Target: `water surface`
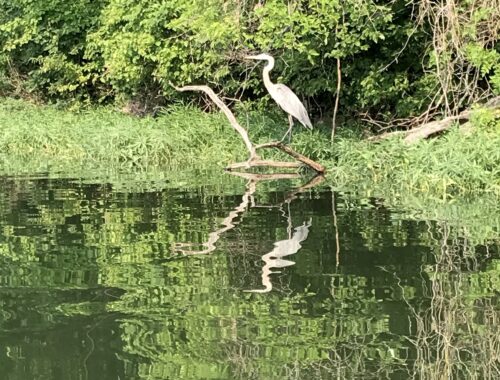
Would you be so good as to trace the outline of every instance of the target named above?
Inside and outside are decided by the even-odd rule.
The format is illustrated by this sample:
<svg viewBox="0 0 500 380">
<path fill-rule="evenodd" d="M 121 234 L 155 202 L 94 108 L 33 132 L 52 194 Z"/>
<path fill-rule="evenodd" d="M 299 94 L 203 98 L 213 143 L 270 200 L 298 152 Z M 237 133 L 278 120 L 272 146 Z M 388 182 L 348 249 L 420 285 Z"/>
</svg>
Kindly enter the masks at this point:
<svg viewBox="0 0 500 380">
<path fill-rule="evenodd" d="M 0 368 L 3 379 L 201 379 L 462 378 L 499 378 L 500 340 L 498 336 L 500 273 L 497 224 L 477 218 L 478 223 L 489 231 L 487 237 L 459 220 L 415 216 L 407 210 L 391 208 L 381 199 L 336 192 L 321 184 L 304 185 L 308 180 L 256 181 L 234 178 L 187 184 L 178 177 L 170 182 L 167 172 L 162 180 L 135 182 L 131 177 L 110 181 L 92 178 L 6 177 L 0 178 Z"/>
</svg>

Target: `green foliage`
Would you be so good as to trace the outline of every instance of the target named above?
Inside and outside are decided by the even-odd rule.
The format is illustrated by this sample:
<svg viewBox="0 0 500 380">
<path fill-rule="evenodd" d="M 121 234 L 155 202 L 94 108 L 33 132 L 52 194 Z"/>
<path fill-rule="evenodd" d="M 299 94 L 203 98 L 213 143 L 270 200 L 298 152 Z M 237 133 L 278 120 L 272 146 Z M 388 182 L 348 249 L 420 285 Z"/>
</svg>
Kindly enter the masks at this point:
<svg viewBox="0 0 500 380">
<path fill-rule="evenodd" d="M 281 1 L 269 1 L 255 12 L 255 21 L 249 25 L 256 27 L 253 35 L 249 36 L 252 48 L 263 51 L 282 52 L 279 58 L 285 65 L 279 65 L 281 76 L 285 82 L 293 84 L 293 87 L 306 96 L 317 96 L 324 93 L 335 93 L 337 73 L 334 69 L 337 58 L 346 59 L 345 67 L 349 67 L 352 60 L 366 52 L 379 42 L 389 38 L 392 32 L 393 10 L 390 5 L 379 5 L 375 2 L 345 1 L 347 2 L 324 1 L 295 2 L 288 5 Z M 346 77 L 350 76 L 347 68 Z"/>
<path fill-rule="evenodd" d="M 104 70 L 101 80 L 110 84 L 117 96 L 126 98 L 154 96 L 158 91 L 167 96 L 173 94 L 169 82 L 180 84 L 202 81 L 219 83 L 220 79 L 230 74 L 226 54 L 238 41 L 240 31 L 233 11 L 227 5 L 215 0 L 200 2 L 166 0 L 161 2 L 110 0 L 102 11 L 99 29 L 89 36 L 87 56 L 94 60 L 100 59 Z"/>
<path fill-rule="evenodd" d="M 492 49 L 488 49 L 478 44 L 470 43 L 466 49 L 467 58 L 479 71 L 482 78 L 488 78 L 493 88 L 493 90 L 496 95 L 500 95 L 500 52 Z"/>
<path fill-rule="evenodd" d="M 86 47 L 86 36 L 97 24 L 99 14 L 104 1 L 77 0 L 69 2 L 62 0 L 0 0 L 0 53 L 2 57 L 0 61 L 0 72 L 11 77 L 14 73 L 27 77 L 23 86 L 30 92 L 39 92 L 55 98 L 61 98 L 78 95 L 89 97 L 89 86 L 93 85 L 96 79 L 95 64 L 84 59 L 84 55 Z"/>
<path fill-rule="evenodd" d="M 330 111 L 337 84 L 337 59 L 341 60 L 343 81 L 340 111 L 346 115 L 368 112 L 386 118 L 416 116 L 434 101 L 428 96 L 441 84 L 436 61 L 455 55 L 448 47 L 437 53 L 432 49 L 432 17 L 426 17 L 426 6 L 422 5 L 422 17 L 416 20 L 416 3 L 410 6 L 404 1 L 387 2 L 350 0 L 346 1 L 300 0 L 285 2 L 280 0 L 235 2 L 174 0 L 151 1 L 113 0 L 42 1 L 14 0 L 0 0 L 0 90 L 8 93 L 21 86 L 26 90 L 54 99 L 77 99 L 108 101 L 136 100 L 149 104 L 161 104 L 181 96 L 173 91 L 170 84 L 206 83 L 232 97 L 246 89 L 245 96 L 254 99 L 264 94 L 259 68 L 255 70 L 242 57 L 248 51 L 268 51 L 278 59 L 274 79 L 285 82 L 317 109 Z M 499 89 L 498 56 L 494 41 L 484 42 L 486 14 L 479 5 L 469 12 L 469 5 L 461 5 L 456 11 L 465 20 L 459 36 L 462 48 L 459 52 L 495 91 Z"/>
</svg>

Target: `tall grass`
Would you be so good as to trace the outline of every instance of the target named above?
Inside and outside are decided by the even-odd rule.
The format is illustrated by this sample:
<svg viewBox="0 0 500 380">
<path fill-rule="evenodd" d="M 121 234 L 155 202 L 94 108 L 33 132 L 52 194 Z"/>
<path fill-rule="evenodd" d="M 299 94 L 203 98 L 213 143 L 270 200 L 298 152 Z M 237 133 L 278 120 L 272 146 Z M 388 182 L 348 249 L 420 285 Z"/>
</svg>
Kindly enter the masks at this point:
<svg viewBox="0 0 500 380">
<path fill-rule="evenodd" d="M 396 185 L 407 191 L 415 192 L 432 193 L 439 197 L 446 198 L 461 194 L 484 192 L 500 194 L 500 125 L 482 126 L 478 125 L 466 134 L 457 128 L 438 138 L 425 140 L 413 145 L 404 144 L 398 138 L 377 144 L 349 139 L 341 139 L 336 146 L 336 168 L 332 172 L 332 177 L 340 183 L 358 182 L 370 187 L 392 187 Z"/>
<path fill-rule="evenodd" d="M 238 151 L 244 153 L 244 147 L 227 128 L 222 117 L 218 115 L 206 115 L 192 108 L 173 109 L 167 114 L 156 119 L 150 118 L 141 119 L 121 114 L 105 108 L 101 108 L 75 113 L 58 110 L 52 107 L 39 107 L 10 100 L 3 100 L 0 104 L 0 150 L 5 159 L 17 157 L 32 160 L 56 159 L 64 162 L 129 166 L 134 165 L 143 166 L 169 164 L 205 164 L 218 165 L 238 156 Z"/>
<path fill-rule="evenodd" d="M 221 167 L 229 162 L 247 159 L 245 146 L 220 113 L 207 114 L 188 106 L 173 106 L 156 118 L 138 118 L 122 114 L 105 107 L 77 112 L 62 111 L 50 106 L 37 106 L 11 99 L 2 99 L 0 103 L 0 172 L 11 172 L 21 165 L 25 168 L 36 167 L 45 162 L 57 167 L 87 166 L 100 167 L 149 167 L 154 166 L 199 167 Z M 329 143 L 327 126 L 312 131 L 296 126 L 293 139 L 294 148 L 324 163 L 328 169 L 328 180 L 338 189 L 361 189 L 365 192 L 391 191 L 393 195 L 412 193 L 426 193 L 436 198 L 445 199 L 459 195 L 483 193 L 500 194 L 500 124 L 487 118 L 477 118 L 474 128 L 465 133 L 457 128 L 438 138 L 426 140 L 409 146 L 396 139 L 375 143 L 368 142 L 348 128 L 341 129 L 334 144 Z M 280 137 L 285 131 L 286 117 L 247 112 L 240 115 L 240 122 L 248 127 L 252 140 L 257 143 Z M 265 152 L 267 157 L 276 158 L 281 153 Z"/>
</svg>

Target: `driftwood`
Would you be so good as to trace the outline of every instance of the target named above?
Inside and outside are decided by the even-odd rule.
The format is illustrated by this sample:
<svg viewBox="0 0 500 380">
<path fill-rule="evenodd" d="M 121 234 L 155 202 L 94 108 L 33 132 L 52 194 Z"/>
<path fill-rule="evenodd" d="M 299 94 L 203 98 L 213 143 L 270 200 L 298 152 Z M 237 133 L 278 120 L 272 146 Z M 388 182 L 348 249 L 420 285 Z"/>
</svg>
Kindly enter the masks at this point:
<svg viewBox="0 0 500 380">
<path fill-rule="evenodd" d="M 462 123 L 469 120 L 472 114 L 472 110 L 465 110 L 457 115 L 444 118 L 444 119 L 426 123 L 419 127 L 411 129 L 407 131 L 399 131 L 389 132 L 370 138 L 371 141 L 378 141 L 395 136 L 399 135 L 403 136 L 406 143 L 413 143 L 417 141 L 448 129 L 453 126 L 455 122 Z M 500 96 L 492 99 L 490 101 L 483 105 L 484 108 L 493 109 L 500 107 Z"/>
<path fill-rule="evenodd" d="M 210 87 L 203 85 L 192 85 L 181 87 L 172 86 L 178 91 L 184 92 L 187 91 L 201 91 L 208 95 L 213 102 L 218 106 L 228 119 L 231 125 L 239 134 L 243 140 L 249 153 L 249 159 L 244 162 L 231 164 L 226 169 L 230 171 L 234 169 L 242 168 L 261 167 L 297 168 L 305 165 L 317 172 L 318 174 L 322 174 L 326 171 L 325 167 L 309 158 L 295 151 L 281 142 L 271 142 L 258 145 L 254 145 L 249 138 L 247 131 L 238 122 L 235 116 L 227 106 L 215 93 Z M 267 160 L 263 160 L 256 154 L 256 149 L 275 148 L 280 150 L 292 157 L 299 162 L 288 162 Z"/>
<path fill-rule="evenodd" d="M 228 119 L 233 128 L 239 133 L 242 138 L 244 142 L 246 147 L 250 154 L 250 160 L 258 159 L 254 146 L 249 139 L 247 131 L 239 124 L 235 116 L 227 106 L 215 93 L 210 87 L 202 85 L 194 85 L 190 86 L 179 87 L 173 86 L 176 90 L 181 92 L 190 91 L 201 91 L 207 94 L 216 105 L 218 106 Z"/>
</svg>

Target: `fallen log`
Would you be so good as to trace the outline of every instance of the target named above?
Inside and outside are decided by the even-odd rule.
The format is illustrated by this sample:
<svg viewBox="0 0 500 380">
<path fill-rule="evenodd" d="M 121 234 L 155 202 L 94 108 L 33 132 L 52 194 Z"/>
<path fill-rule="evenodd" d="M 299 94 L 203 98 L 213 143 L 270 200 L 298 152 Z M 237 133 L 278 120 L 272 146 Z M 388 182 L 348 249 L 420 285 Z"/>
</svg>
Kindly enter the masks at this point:
<svg viewBox="0 0 500 380">
<path fill-rule="evenodd" d="M 456 115 L 447 117 L 441 120 L 433 121 L 407 131 L 400 131 L 388 132 L 368 139 L 372 141 L 378 141 L 395 136 L 404 136 L 403 141 L 410 144 L 431 136 L 435 134 L 446 130 L 453 126 L 456 122 L 461 123 L 469 120 L 473 112 L 470 110 L 466 110 Z M 500 96 L 492 99 L 483 105 L 483 108 L 490 109 L 495 109 L 500 107 Z"/>
<path fill-rule="evenodd" d="M 456 116 L 451 116 L 444 119 L 427 123 L 417 128 L 413 129 L 408 133 L 404 139 L 405 143 L 413 143 L 421 139 L 426 138 L 434 134 L 445 130 L 449 128 L 456 122 L 460 122 L 464 120 L 469 120 L 471 111 L 465 111 Z"/>
<path fill-rule="evenodd" d="M 211 88 L 205 85 L 193 85 L 181 87 L 177 87 L 172 85 L 176 90 L 181 92 L 190 91 L 201 91 L 208 95 L 213 102 L 218 106 L 228 119 L 231 125 L 239 134 L 243 140 L 250 156 L 248 160 L 244 162 L 236 163 L 229 165 L 226 170 L 255 167 L 298 168 L 305 165 L 317 172 L 319 174 L 324 174 L 326 170 L 325 167 L 311 159 L 295 151 L 281 142 L 271 142 L 262 144 L 255 146 L 251 141 L 245 128 L 241 126 L 234 115 L 224 102 L 219 98 Z M 287 162 L 281 161 L 263 160 L 256 154 L 256 149 L 275 148 L 281 150 L 299 162 Z"/>
</svg>

